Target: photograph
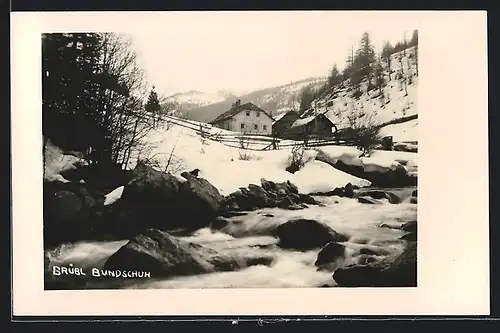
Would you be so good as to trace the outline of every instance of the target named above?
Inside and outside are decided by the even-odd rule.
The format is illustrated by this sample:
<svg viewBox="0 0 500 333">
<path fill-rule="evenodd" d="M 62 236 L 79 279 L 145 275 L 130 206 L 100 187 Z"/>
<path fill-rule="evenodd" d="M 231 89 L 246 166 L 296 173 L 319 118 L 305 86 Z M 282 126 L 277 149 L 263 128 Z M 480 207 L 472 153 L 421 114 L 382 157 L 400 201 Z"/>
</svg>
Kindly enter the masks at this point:
<svg viewBox="0 0 500 333">
<path fill-rule="evenodd" d="M 191 20 L 174 19 L 153 30 L 141 29 L 140 23 L 123 31 L 71 31 L 45 32 L 40 35 L 42 113 L 44 290 L 267 288 L 417 287 L 418 171 L 419 29 L 411 22 L 380 25 L 356 20 L 348 27 L 326 14 L 319 16 L 291 12 L 262 15 L 226 15 L 226 20 L 210 20 L 211 13 L 199 14 L 195 25 Z"/>
</svg>

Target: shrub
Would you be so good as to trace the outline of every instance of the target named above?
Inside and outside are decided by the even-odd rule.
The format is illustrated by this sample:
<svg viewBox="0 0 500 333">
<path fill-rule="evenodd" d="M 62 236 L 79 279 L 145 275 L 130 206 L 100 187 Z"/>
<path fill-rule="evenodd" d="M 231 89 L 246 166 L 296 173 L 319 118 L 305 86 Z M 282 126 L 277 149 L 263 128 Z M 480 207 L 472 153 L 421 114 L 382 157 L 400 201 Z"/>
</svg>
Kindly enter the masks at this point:
<svg viewBox="0 0 500 333">
<path fill-rule="evenodd" d="M 347 139 L 353 142 L 359 150 L 363 152 L 362 156 L 369 156 L 377 146 L 381 143 L 382 139 L 380 132 L 380 127 L 373 114 L 357 113 L 359 114 L 353 113 L 347 117 L 350 123 L 350 128 L 344 132 Z"/>
<path fill-rule="evenodd" d="M 252 155 L 251 151 L 249 149 L 250 140 L 249 139 L 245 137 L 245 133 L 238 135 L 239 144 L 239 148 L 238 153 L 240 161 L 241 160 L 251 160 L 253 156 Z"/>
<path fill-rule="evenodd" d="M 312 159 L 312 157 L 306 157 L 305 154 L 306 148 L 305 150 L 305 145 L 301 143 L 296 143 L 292 148 L 291 155 L 290 153 L 289 160 L 289 164 L 285 171 L 287 171 L 291 173 L 294 173 L 301 169 L 302 167 Z"/>
</svg>

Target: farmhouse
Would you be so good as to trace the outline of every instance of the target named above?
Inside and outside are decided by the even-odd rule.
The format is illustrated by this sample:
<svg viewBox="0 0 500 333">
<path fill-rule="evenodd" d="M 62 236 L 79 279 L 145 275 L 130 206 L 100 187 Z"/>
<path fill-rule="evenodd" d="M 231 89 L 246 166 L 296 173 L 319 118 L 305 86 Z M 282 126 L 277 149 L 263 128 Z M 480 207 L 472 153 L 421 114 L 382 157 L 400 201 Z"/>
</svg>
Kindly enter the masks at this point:
<svg viewBox="0 0 500 333">
<path fill-rule="evenodd" d="M 291 128 L 292 124 L 300 118 L 299 114 L 292 110 L 281 114 L 275 117 L 275 120 L 272 125 L 272 132 L 274 136 L 281 138 L 292 138 L 298 136 L 302 133 L 302 128 Z"/>
<path fill-rule="evenodd" d="M 291 130 L 300 130 L 303 135 L 316 137 L 330 136 L 338 130 L 335 124 L 323 114 L 319 114 L 303 118 L 301 118 L 295 121 L 291 126 Z"/>
<path fill-rule="evenodd" d="M 215 126 L 224 129 L 236 132 L 240 132 L 256 134 L 272 134 L 272 125 L 273 119 L 267 112 L 250 102 L 242 105 L 240 100 L 237 100 L 229 110 L 225 112 L 209 123 Z"/>
</svg>

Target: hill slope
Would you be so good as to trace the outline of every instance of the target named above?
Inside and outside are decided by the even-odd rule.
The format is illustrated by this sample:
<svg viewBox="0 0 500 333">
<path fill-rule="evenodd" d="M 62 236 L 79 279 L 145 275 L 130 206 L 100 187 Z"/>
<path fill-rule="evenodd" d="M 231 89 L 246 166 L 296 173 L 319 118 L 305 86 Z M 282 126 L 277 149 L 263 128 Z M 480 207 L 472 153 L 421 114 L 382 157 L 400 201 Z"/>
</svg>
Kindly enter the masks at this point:
<svg viewBox="0 0 500 333">
<path fill-rule="evenodd" d="M 274 116 L 278 113 L 287 110 L 294 109 L 298 109 L 300 101 L 300 93 L 303 88 L 310 85 L 314 87 L 318 87 L 327 81 L 325 77 L 316 77 L 303 80 L 280 86 L 268 88 L 251 92 L 247 94 L 237 97 L 241 99 L 242 103 L 251 102 L 264 109 Z M 236 99 L 236 97 L 234 97 L 216 103 L 186 110 L 185 108 L 183 114 L 187 119 L 204 122 L 210 122 L 225 111 L 229 110 Z"/>
<path fill-rule="evenodd" d="M 354 88 L 347 80 L 333 88 L 328 89 L 324 94 L 311 103 L 311 108 L 302 113 L 302 117 L 308 117 L 322 112 L 340 128 L 348 127 L 353 122 L 364 118 L 379 124 L 404 117 L 417 114 L 418 98 L 417 92 L 418 88 L 417 61 L 415 54 L 416 48 L 412 47 L 405 50 L 391 55 L 390 70 L 387 62 L 383 63 L 384 85 L 382 89 L 375 88 L 368 91 L 368 83 L 366 79 L 361 83 L 360 96 L 356 96 Z"/>
</svg>

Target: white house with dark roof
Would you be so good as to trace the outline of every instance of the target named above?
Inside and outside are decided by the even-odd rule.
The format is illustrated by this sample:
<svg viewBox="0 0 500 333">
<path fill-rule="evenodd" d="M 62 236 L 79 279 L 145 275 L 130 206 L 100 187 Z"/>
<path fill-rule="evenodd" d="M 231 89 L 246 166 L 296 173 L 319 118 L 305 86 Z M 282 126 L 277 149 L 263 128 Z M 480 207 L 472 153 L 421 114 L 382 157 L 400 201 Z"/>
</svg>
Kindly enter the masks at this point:
<svg viewBox="0 0 500 333">
<path fill-rule="evenodd" d="M 274 120 L 267 112 L 250 102 L 243 104 L 238 100 L 231 108 L 231 109 L 225 112 L 209 123 L 213 125 L 213 126 L 235 132 L 258 134 L 272 134 L 272 124 Z"/>
</svg>

